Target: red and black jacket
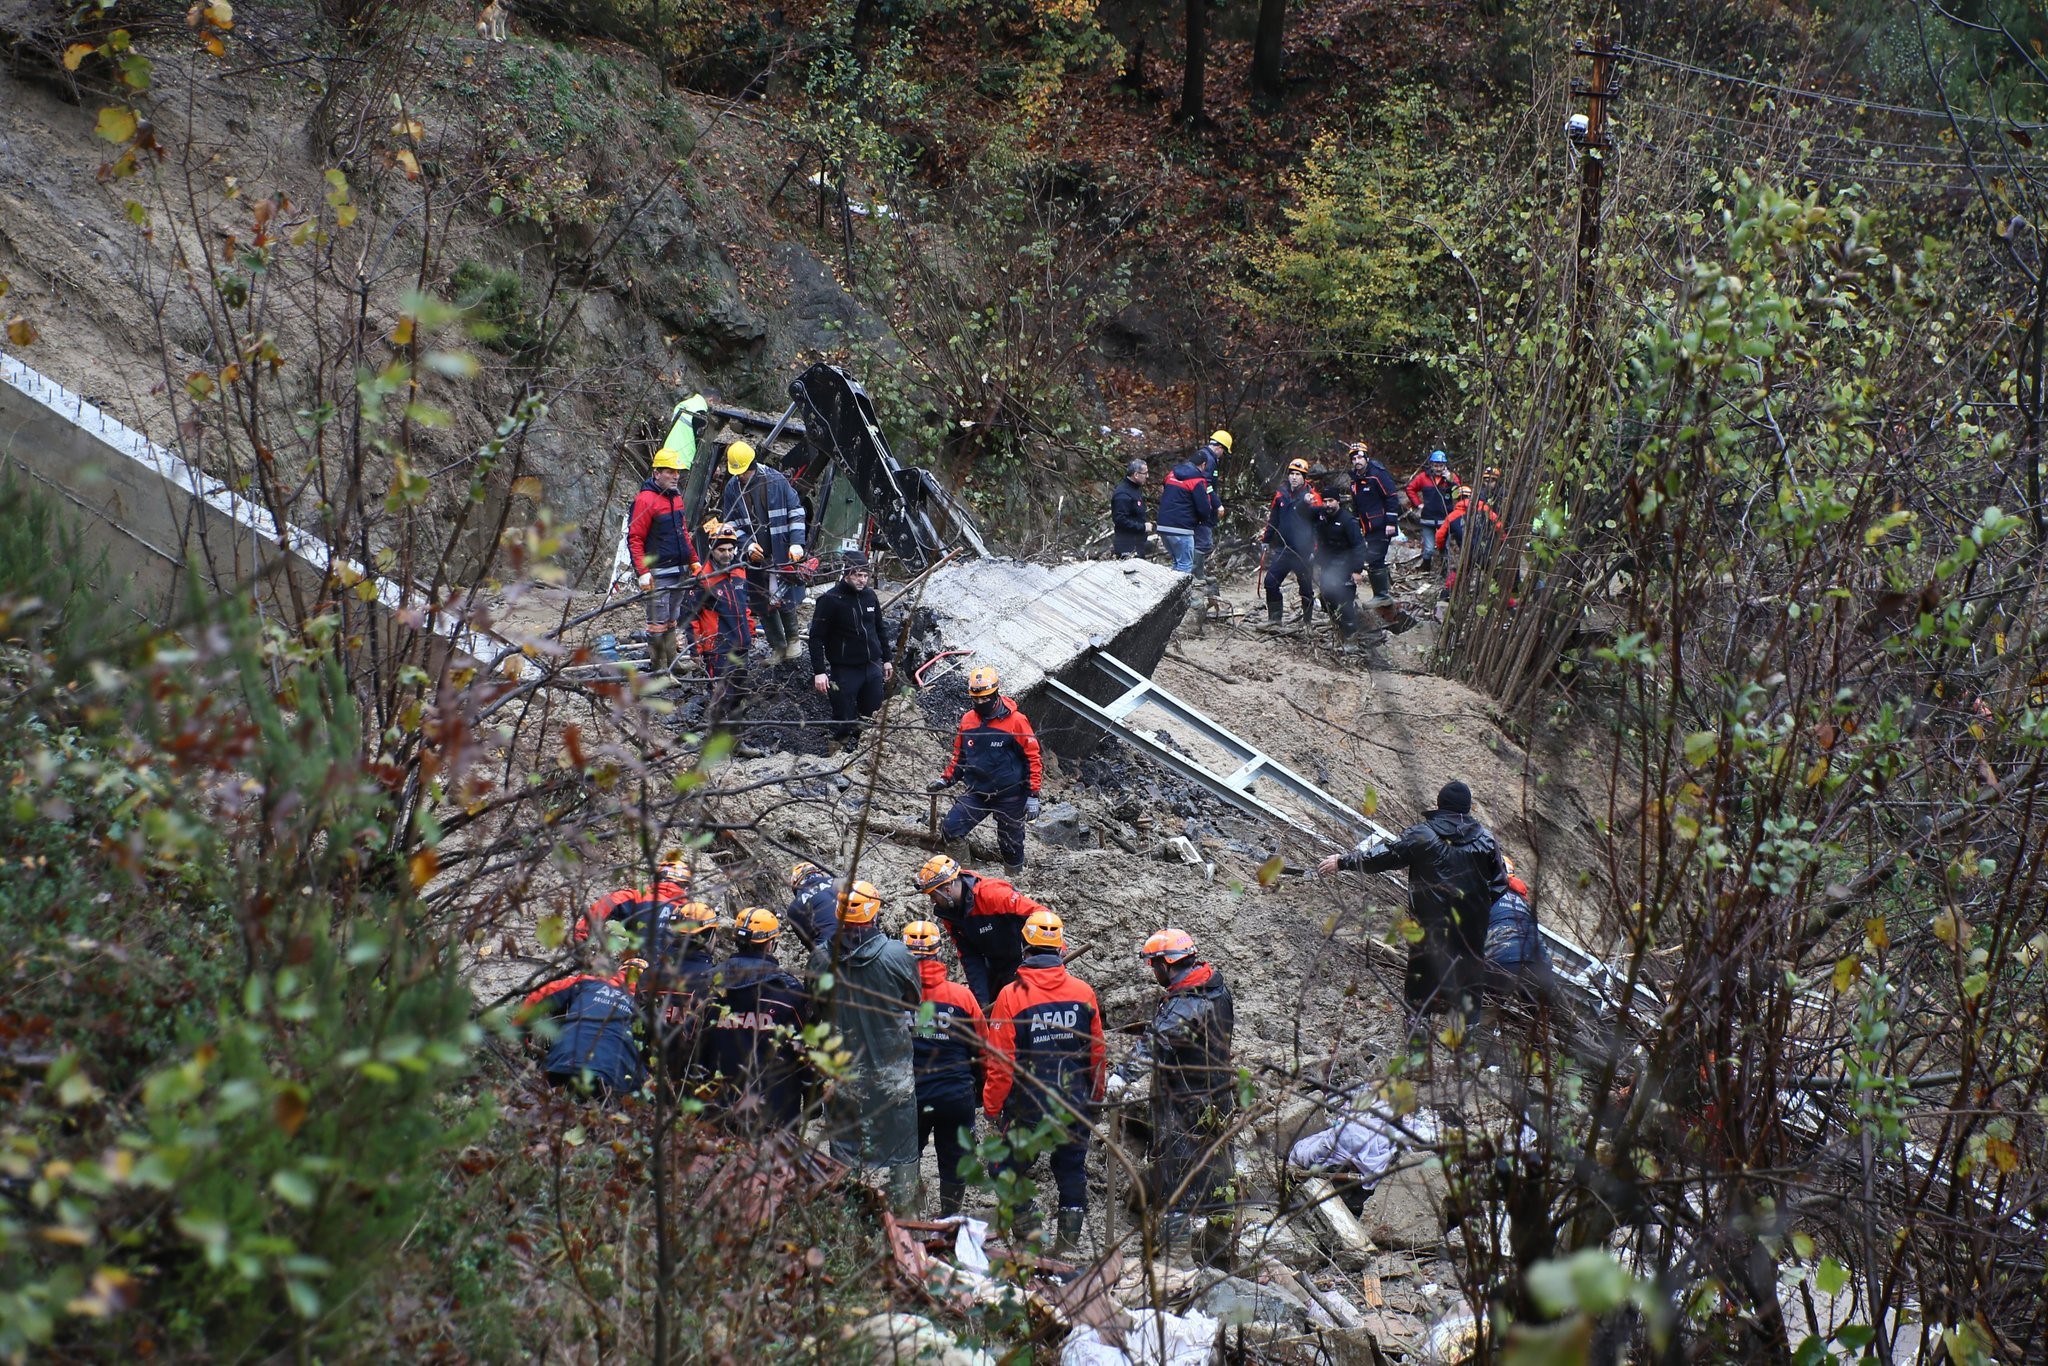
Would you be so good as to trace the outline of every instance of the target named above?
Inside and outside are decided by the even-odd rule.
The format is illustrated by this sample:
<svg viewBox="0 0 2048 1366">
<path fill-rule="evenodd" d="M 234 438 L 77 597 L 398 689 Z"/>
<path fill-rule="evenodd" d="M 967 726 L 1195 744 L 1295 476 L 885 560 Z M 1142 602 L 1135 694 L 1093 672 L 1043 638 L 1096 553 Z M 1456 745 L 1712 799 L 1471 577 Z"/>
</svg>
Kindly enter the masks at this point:
<svg viewBox="0 0 2048 1366">
<path fill-rule="evenodd" d="M 1490 530 L 1484 523 L 1478 524 L 1482 533 L 1475 541 L 1482 551 L 1490 544 L 1491 533 L 1498 533 L 1503 525 L 1499 517 L 1484 500 L 1463 499 L 1452 508 L 1448 517 L 1437 530 L 1435 539 L 1437 548 L 1449 552 L 1455 551 L 1466 536 L 1466 527 L 1462 525 L 1471 514 L 1474 507 L 1490 522 Z"/>
<path fill-rule="evenodd" d="M 1040 744 L 1031 725 L 1010 697 L 1001 697 L 992 717 L 985 721 L 977 710 L 970 709 L 961 717 L 950 760 L 942 776 L 949 782 L 959 779 L 969 791 L 984 796 L 1006 796 L 1022 788 L 1031 796 L 1039 795 L 1043 775 Z"/>
<path fill-rule="evenodd" d="M 949 910 L 933 904 L 934 914 L 951 936 L 962 958 L 975 957 L 994 965 L 1012 968 L 1026 956 L 1021 932 L 1030 914 L 1047 908 L 1021 892 L 1010 882 L 964 871 L 959 875 L 963 895 L 957 908 Z"/>
<path fill-rule="evenodd" d="M 989 1047 L 983 1102 L 986 1113 L 1014 1125 L 1032 1126 L 1057 1104 L 1084 1117 L 1103 1094 L 1107 1074 L 1105 1041 L 1098 1000 L 1092 988 L 1067 972 L 1058 953 L 1042 952 L 1027 956 L 1016 980 L 1002 990 L 990 1012 Z"/>
<path fill-rule="evenodd" d="M 1396 490 L 1394 475 L 1377 459 L 1368 459 L 1362 472 L 1354 477 L 1351 484 L 1353 510 L 1365 536 L 1392 536 L 1397 528 L 1401 507 L 1401 496 Z"/>
<path fill-rule="evenodd" d="M 636 495 L 629 517 L 627 537 L 635 573 L 660 569 L 690 569 L 698 559 L 687 526 L 686 497 L 680 485 L 673 493 L 663 491 L 650 478 Z"/>
<path fill-rule="evenodd" d="M 620 888 L 597 899 L 574 924 L 572 934 L 575 941 L 583 942 L 614 919 L 633 935 L 636 943 L 643 940 L 652 920 L 664 906 L 678 906 L 689 900 L 687 889 L 671 881 L 664 880 L 656 883 L 653 888 Z"/>
<path fill-rule="evenodd" d="M 618 1093 L 627 1095 L 639 1089 L 646 1076 L 633 1031 L 639 1009 L 623 970 L 609 978 L 579 973 L 547 983 L 526 997 L 519 1013 L 523 1022 L 545 1013 L 555 1013 L 561 1029 L 546 1056 L 542 1069 L 551 1077 L 570 1077 L 584 1073 Z"/>
<path fill-rule="evenodd" d="M 989 1025 L 978 1003 L 965 985 L 949 980 L 944 963 L 934 959 L 921 959 L 918 964 L 923 1000 L 933 1004 L 932 1021 L 919 1029 L 914 1041 L 914 1068 L 919 1106 L 974 1106 L 981 1090 Z"/>
<path fill-rule="evenodd" d="M 725 660 L 744 661 L 753 640 L 754 622 L 749 607 L 744 565 L 736 563 L 722 570 L 708 570 L 700 579 L 700 595 L 691 618 L 691 631 L 696 652 L 705 658 L 708 670 L 715 675 Z"/>
</svg>

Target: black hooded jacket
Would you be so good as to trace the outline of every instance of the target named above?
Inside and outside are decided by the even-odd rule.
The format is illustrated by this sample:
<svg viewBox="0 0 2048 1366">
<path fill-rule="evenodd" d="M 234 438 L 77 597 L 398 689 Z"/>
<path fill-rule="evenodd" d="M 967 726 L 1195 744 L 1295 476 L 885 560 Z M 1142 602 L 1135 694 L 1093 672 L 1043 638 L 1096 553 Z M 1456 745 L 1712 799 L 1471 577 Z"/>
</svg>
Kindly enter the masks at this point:
<svg viewBox="0 0 2048 1366">
<path fill-rule="evenodd" d="M 1507 875 L 1498 846 L 1488 829 L 1467 813 L 1436 811 L 1427 814 L 1423 822 L 1405 830 L 1393 844 L 1370 852 L 1364 847 L 1347 852 L 1338 860 L 1341 868 L 1366 872 L 1407 870 L 1411 911 L 1427 933 L 1448 937 L 1472 955 L 1482 954 L 1492 903 L 1507 891 Z"/>
</svg>

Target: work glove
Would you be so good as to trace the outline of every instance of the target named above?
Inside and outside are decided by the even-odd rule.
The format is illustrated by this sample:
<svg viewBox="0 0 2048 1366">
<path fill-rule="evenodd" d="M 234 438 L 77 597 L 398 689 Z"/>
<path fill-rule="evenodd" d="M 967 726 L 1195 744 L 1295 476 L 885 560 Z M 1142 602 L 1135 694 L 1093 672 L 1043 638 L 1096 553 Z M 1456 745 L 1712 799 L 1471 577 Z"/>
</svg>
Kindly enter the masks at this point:
<svg viewBox="0 0 2048 1366">
<path fill-rule="evenodd" d="M 798 563 L 803 559 L 804 553 L 804 547 L 800 544 L 792 545 L 788 553 L 788 558 L 791 563 Z"/>
<path fill-rule="evenodd" d="M 934 794 L 941 792 L 951 785 L 951 780 L 942 777 L 932 780 L 928 785 L 928 792 Z"/>
<path fill-rule="evenodd" d="M 1041 808 L 1040 798 L 1036 796 L 1029 796 L 1025 804 L 1025 812 L 1027 819 L 1035 819 L 1039 816 Z"/>
<path fill-rule="evenodd" d="M 703 562 L 693 561 L 690 566 L 690 572 L 693 577 L 701 577 L 704 572 L 704 567 Z"/>
<path fill-rule="evenodd" d="M 649 572 L 642 572 L 638 577 L 638 586 L 643 591 L 651 589 L 653 582 L 653 575 Z"/>
<path fill-rule="evenodd" d="M 1145 532 L 1149 534 L 1153 533 L 1156 529 L 1155 523 L 1149 521 L 1145 523 Z"/>
<path fill-rule="evenodd" d="M 758 543 L 750 544 L 746 552 L 747 561 L 751 564 L 761 564 L 764 559 L 764 553 L 762 548 Z"/>
<path fill-rule="evenodd" d="M 1120 1074 L 1112 1072 L 1108 1077 L 1105 1089 L 1105 1099 L 1107 1103 L 1113 1104 L 1118 1103 L 1128 1088 L 1128 1082 Z"/>
</svg>

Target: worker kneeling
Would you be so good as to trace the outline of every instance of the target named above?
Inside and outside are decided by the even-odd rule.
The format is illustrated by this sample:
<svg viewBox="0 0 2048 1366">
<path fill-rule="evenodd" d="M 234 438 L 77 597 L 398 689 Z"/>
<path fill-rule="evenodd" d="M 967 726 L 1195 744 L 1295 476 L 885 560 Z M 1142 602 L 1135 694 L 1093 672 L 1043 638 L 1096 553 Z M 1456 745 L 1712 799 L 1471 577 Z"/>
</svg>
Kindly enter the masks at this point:
<svg viewBox="0 0 2048 1366">
<path fill-rule="evenodd" d="M 832 1156 L 847 1164 L 887 1169 L 890 1207 L 898 1214 L 914 1213 L 917 1202 L 919 1148 L 913 1041 L 905 1020 L 914 1019 L 923 1000 L 917 967 L 905 947 L 886 936 L 876 922 L 881 906 L 879 891 L 866 881 L 857 881 L 840 898 L 837 933 L 813 952 L 809 972 L 825 1015 L 838 1032 L 851 1063 L 828 1097 L 826 1112 Z"/>
<path fill-rule="evenodd" d="M 991 1013 L 983 1105 L 989 1120 L 1014 1143 L 1048 1120 L 1059 1134 L 1049 1160 L 1058 1192 L 1056 1256 L 1070 1257 L 1078 1251 L 1087 1208 L 1086 1158 L 1092 1112 L 1103 1096 L 1107 1052 L 1096 992 L 1065 969 L 1063 921 L 1054 911 L 1042 910 L 1031 914 L 1023 932 L 1027 950 L 1016 981 L 1002 990 Z M 1028 1236 L 1036 1227 L 1036 1212 L 1027 1207 L 1016 1212 L 1021 1231 Z M 1022 1174 L 1014 1157 L 997 1167 Z"/>
<path fill-rule="evenodd" d="M 928 1141 L 936 1140 L 941 1217 L 957 1214 L 963 1205 L 966 1181 L 960 1167 L 973 1145 L 977 1101 L 982 1089 L 988 1028 L 981 1007 L 965 986 L 950 980 L 940 956 L 942 933 L 938 923 L 920 919 L 905 926 L 901 941 L 918 966 L 924 1002 L 932 1007 L 931 1019 L 919 1023 L 914 1042 L 919 1160 Z"/>
<path fill-rule="evenodd" d="M 647 1079 L 634 1029 L 639 1013 L 635 992 L 643 959 L 631 958 L 612 975 L 599 971 L 581 972 L 547 983 L 526 997 L 521 1010 L 522 1021 L 552 1014 L 560 1028 L 543 1061 L 543 1072 L 552 1086 L 573 1088 L 606 1103 L 639 1091 Z"/>
<path fill-rule="evenodd" d="M 1186 1234 L 1193 1213 L 1229 1205 L 1233 1172 L 1226 1143 L 1231 1119 L 1237 1108 L 1236 1075 L 1230 1059 L 1235 1010 L 1230 991 L 1212 966 L 1198 958 L 1192 937 L 1182 930 L 1168 927 L 1148 937 L 1139 953 L 1166 994 L 1132 1055 L 1108 1078 L 1107 1097 L 1113 1103 L 1150 1074 L 1150 1168 L 1143 1192 L 1147 1208 L 1167 1210 L 1163 1230 L 1170 1237 Z"/>
</svg>

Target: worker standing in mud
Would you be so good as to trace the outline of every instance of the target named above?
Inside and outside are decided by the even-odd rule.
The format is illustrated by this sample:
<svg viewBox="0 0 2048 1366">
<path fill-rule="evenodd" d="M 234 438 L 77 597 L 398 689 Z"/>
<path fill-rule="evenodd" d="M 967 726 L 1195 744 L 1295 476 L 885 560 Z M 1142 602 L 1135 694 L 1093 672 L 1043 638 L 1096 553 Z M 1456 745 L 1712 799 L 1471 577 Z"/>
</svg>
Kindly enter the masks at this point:
<svg viewBox="0 0 2048 1366">
<path fill-rule="evenodd" d="M 744 1135 L 795 1130 L 802 1114 L 805 1087 L 811 1075 L 807 1051 L 800 1036 L 812 1019 L 812 1005 L 802 982 L 780 965 L 775 952 L 781 928 L 779 919 L 763 907 L 743 908 L 734 924 L 735 951 L 716 974 L 717 989 L 703 1056 L 719 1084 L 720 1108 L 730 1128 Z"/>
<path fill-rule="evenodd" d="M 1106 1095 L 1111 1104 L 1150 1074 L 1150 1170 L 1145 1185 L 1148 1208 L 1167 1210 L 1163 1230 L 1169 1238 L 1185 1236 L 1194 1213 L 1230 1204 L 1233 1173 L 1226 1140 L 1237 1105 L 1237 1075 L 1231 1061 L 1235 1003 L 1221 976 L 1197 955 L 1193 939 L 1186 931 L 1170 927 L 1151 934 L 1138 952 L 1165 995 L 1133 1053 L 1108 1079 Z"/>
<path fill-rule="evenodd" d="M 1467 784 L 1454 780 L 1441 787 L 1435 808 L 1390 845 L 1375 834 L 1345 854 L 1327 856 L 1317 867 L 1324 876 L 1341 869 L 1368 873 L 1406 869 L 1411 913 L 1422 929 L 1422 939 L 1410 945 L 1403 994 L 1412 1018 L 1453 1008 L 1469 1022 L 1476 1018 L 1490 911 L 1508 887 L 1503 856 L 1492 834 L 1471 814 L 1472 796 Z"/>
<path fill-rule="evenodd" d="M 982 1007 L 966 987 L 950 980 L 940 955 L 941 928 L 933 921 L 917 920 L 905 926 L 901 941 L 917 964 L 924 1002 L 932 1005 L 931 1019 L 919 1025 L 914 1042 L 920 1161 L 926 1142 L 935 1141 L 939 1186 L 939 1217 L 960 1213 L 966 1186 L 959 1165 L 974 1146 L 974 1129 L 984 1076 L 988 1028 Z"/>
<path fill-rule="evenodd" d="M 824 1013 L 839 1033 L 851 1062 L 845 1075 L 837 1079 L 825 1107 L 832 1157 L 853 1166 L 886 1169 L 890 1210 L 902 1217 L 916 1213 L 918 1184 L 918 1116 L 912 1028 L 923 998 L 918 968 L 906 948 L 883 933 L 878 923 L 881 895 L 871 883 L 856 880 L 840 898 L 838 934 L 813 952 L 808 971 Z"/>
<path fill-rule="evenodd" d="M 940 831 L 945 840 L 962 842 L 985 817 L 995 816 L 999 848 L 1007 877 L 1016 877 L 1025 861 L 1025 821 L 1038 816 L 1043 772 L 1039 742 L 1030 723 L 1013 700 L 1000 694 L 1000 679 L 994 667 L 973 668 L 967 680 L 971 707 L 961 718 L 947 768 L 928 787 L 935 794 L 958 782 L 966 789 L 948 811 Z"/>
<path fill-rule="evenodd" d="M 1149 476 L 1149 467 L 1144 459 L 1132 459 L 1127 464 L 1125 477 L 1118 482 L 1111 499 L 1112 535 L 1112 552 L 1118 559 L 1143 558 L 1147 550 L 1147 537 L 1154 531 L 1145 494 L 1145 486 Z"/>
<path fill-rule="evenodd" d="M 678 634 L 689 587 L 687 578 L 699 572 L 698 556 L 687 526 L 686 499 L 680 487 L 682 455 L 666 445 L 653 458 L 650 477 L 636 495 L 629 514 L 627 534 L 628 546 L 639 589 L 645 594 L 645 620 L 652 672 L 667 673 L 678 655 Z"/>
<path fill-rule="evenodd" d="M 1357 581 L 1365 571 L 1365 540 L 1355 516 L 1345 500 L 1341 477 L 1332 473 L 1327 479 L 1321 499 L 1313 513 L 1316 538 L 1315 567 L 1319 600 L 1335 626 L 1336 636 L 1340 644 L 1358 633 L 1360 624 L 1357 608 Z"/>
<path fill-rule="evenodd" d="M 934 914 L 953 939 L 969 988 L 985 1009 L 1013 979 L 1025 955 L 1023 929 L 1032 915 L 1046 908 L 1007 881 L 964 870 L 953 858 L 942 854 L 931 857 L 913 878 L 914 888 L 930 898 Z"/>
<path fill-rule="evenodd" d="M 1015 981 L 1001 991 L 990 1013 L 989 1051 L 982 1103 L 987 1116 L 1001 1134 L 1022 1136 L 1049 1120 L 1058 1132 L 1050 1163 L 1058 1193 L 1056 1257 L 1071 1257 L 1078 1251 L 1087 1209 L 1086 1157 L 1093 1111 L 1104 1095 L 1106 1047 L 1096 992 L 1066 970 L 1063 922 L 1057 914 L 1044 909 L 1032 913 L 1022 933 L 1028 950 Z M 1029 1238 L 1036 1230 L 1036 1214 L 1028 1208 L 1018 1211 L 1019 1233 Z"/>
<path fill-rule="evenodd" d="M 1455 483 L 1447 455 L 1442 449 L 1431 452 L 1423 467 L 1409 482 L 1405 493 L 1418 516 L 1421 553 L 1420 567 L 1425 573 L 1431 569 L 1437 554 L 1437 534 L 1450 510 L 1450 499 Z"/>
<path fill-rule="evenodd" d="M 712 560 L 701 577 L 691 624 L 694 645 L 713 688 L 705 712 L 706 725 L 716 726 L 737 711 L 745 698 L 748 678 L 747 656 L 754 637 L 754 619 L 749 607 L 749 586 L 743 569 L 736 563 L 739 534 L 730 524 L 714 524 L 707 534 Z"/>
<path fill-rule="evenodd" d="M 1196 525 L 1194 544 L 1195 557 L 1193 573 L 1206 591 L 1209 608 L 1213 610 L 1220 604 L 1220 587 L 1210 568 L 1216 533 L 1226 509 L 1221 500 L 1221 468 L 1226 458 L 1234 451 L 1234 439 L 1229 431 L 1217 428 L 1194 454 L 1194 458 L 1209 486 L 1215 515 L 1208 523 Z"/>
<path fill-rule="evenodd" d="M 814 689 L 829 698 L 836 724 L 832 733 L 843 744 L 857 741 L 861 721 L 877 712 L 883 704 L 886 686 L 893 678 L 894 640 L 871 583 L 872 569 L 867 553 L 857 549 L 846 551 L 840 582 L 819 596 L 814 610 L 808 639 Z"/>
<path fill-rule="evenodd" d="M 1391 596 L 1391 576 L 1386 563 L 1405 500 L 1390 470 L 1371 455 L 1366 443 L 1358 442 L 1350 447 L 1351 503 L 1364 539 L 1364 566 L 1372 592 L 1372 606 L 1382 606 Z"/>
<path fill-rule="evenodd" d="M 750 603 L 760 620 L 769 648 L 770 665 L 797 659 L 802 649 L 797 638 L 797 612 L 806 591 L 796 569 L 803 562 L 807 527 L 804 505 L 788 479 L 780 471 L 757 463 L 755 448 L 745 441 L 733 441 L 726 449 L 727 480 L 722 497 L 722 516 L 743 535 Z"/>
<path fill-rule="evenodd" d="M 1314 608 L 1313 567 L 1317 541 L 1314 516 L 1319 500 L 1310 482 L 1310 467 L 1305 458 L 1290 461 L 1283 486 L 1277 491 L 1270 507 L 1262 538 L 1266 551 L 1263 586 L 1268 612 L 1267 630 L 1280 628 L 1284 617 L 1283 587 L 1288 576 L 1297 578 L 1301 605 L 1301 626 L 1312 625 Z"/>
</svg>

